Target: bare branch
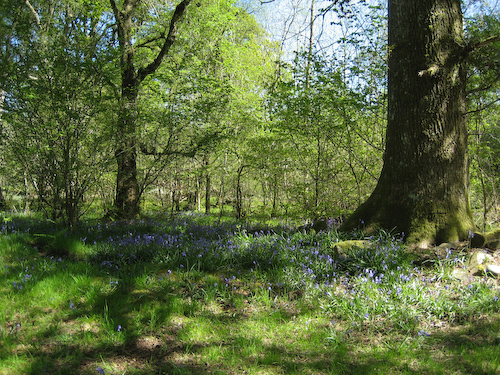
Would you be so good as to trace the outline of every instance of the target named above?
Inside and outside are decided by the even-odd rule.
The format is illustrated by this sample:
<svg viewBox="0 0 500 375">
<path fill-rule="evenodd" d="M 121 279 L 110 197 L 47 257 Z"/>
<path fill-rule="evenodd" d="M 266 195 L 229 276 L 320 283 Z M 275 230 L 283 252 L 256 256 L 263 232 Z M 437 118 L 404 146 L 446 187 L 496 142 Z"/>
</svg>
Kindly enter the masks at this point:
<svg viewBox="0 0 500 375">
<path fill-rule="evenodd" d="M 500 102 L 500 98 L 497 99 L 492 101 L 484 105 L 483 105 L 477 109 L 469 111 L 466 112 L 467 115 L 480 112 L 490 107 L 499 102 Z"/>
<path fill-rule="evenodd" d="M 29 0 L 25 0 L 25 2 L 28 7 L 35 18 L 37 26 L 40 27 L 41 24 L 39 15 L 38 15 L 36 11 L 30 3 Z"/>
<path fill-rule="evenodd" d="M 165 39 L 165 36 L 163 32 L 160 36 L 152 38 L 149 39 L 136 46 L 137 48 L 148 47 L 149 44 L 157 41 L 163 39 Z"/>
<path fill-rule="evenodd" d="M 208 133 L 204 135 L 200 138 L 194 141 L 193 140 L 187 145 L 183 145 L 182 151 L 173 149 L 171 145 L 167 145 L 162 152 L 155 149 L 149 148 L 146 144 L 142 143 L 139 145 L 141 153 L 145 155 L 153 156 L 158 157 L 179 156 L 190 157 L 194 157 L 196 153 L 209 147 L 216 141 L 220 140 L 225 137 L 218 131 L 213 131 L 215 132 Z M 168 144 L 171 143 L 169 138 Z"/>
<path fill-rule="evenodd" d="M 110 2 L 113 12 L 115 20 L 117 24 L 118 36 L 121 40 L 123 35 L 122 25 L 121 14 L 119 10 L 115 1 L 116 0 L 110 0 Z"/>
<path fill-rule="evenodd" d="M 500 36 L 493 36 L 491 37 L 486 39 L 482 41 L 475 43 L 470 46 L 469 47 L 470 51 L 473 51 L 488 45 L 495 42 L 500 42 Z"/>
</svg>

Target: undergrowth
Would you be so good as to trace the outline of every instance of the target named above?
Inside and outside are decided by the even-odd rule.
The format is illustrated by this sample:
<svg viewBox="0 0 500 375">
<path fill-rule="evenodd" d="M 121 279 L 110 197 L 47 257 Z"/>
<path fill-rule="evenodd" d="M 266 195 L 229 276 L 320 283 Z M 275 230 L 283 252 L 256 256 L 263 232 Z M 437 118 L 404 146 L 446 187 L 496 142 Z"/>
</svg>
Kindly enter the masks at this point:
<svg viewBox="0 0 500 375">
<path fill-rule="evenodd" d="M 334 228 L 317 233 L 304 227 L 252 225 L 233 221 L 218 221 L 191 214 L 167 220 L 147 219 L 131 222 L 84 222 L 70 231 L 50 222 L 19 217 L 2 222 L 0 241 L 0 258 L 4 267 L 0 277 L 0 374 L 72 373 L 91 374 L 187 373 L 331 373 L 379 373 L 495 373 L 500 367 L 499 328 L 500 291 L 496 279 L 476 277 L 465 283 L 451 277 L 452 269 L 463 266 L 464 254 L 448 250 L 445 257 L 424 268 L 418 267 L 401 239 L 384 232 L 369 238 L 358 232 L 355 236 L 369 242 L 368 246 L 350 248 L 339 253 L 336 244 L 355 235 L 338 234 Z M 436 355 L 442 347 L 447 347 L 447 356 Z"/>
</svg>

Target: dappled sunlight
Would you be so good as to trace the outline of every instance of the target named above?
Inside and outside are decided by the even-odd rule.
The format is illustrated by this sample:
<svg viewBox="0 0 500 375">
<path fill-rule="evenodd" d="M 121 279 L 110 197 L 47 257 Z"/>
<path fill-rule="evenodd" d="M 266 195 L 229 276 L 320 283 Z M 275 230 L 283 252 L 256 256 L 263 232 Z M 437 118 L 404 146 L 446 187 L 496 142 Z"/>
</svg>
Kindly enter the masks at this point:
<svg viewBox="0 0 500 375">
<path fill-rule="evenodd" d="M 470 374 L 479 356 L 483 357 L 482 370 L 491 374 L 500 366 L 497 346 L 500 308 L 498 280 L 490 277 L 475 277 L 466 283 L 451 277 L 452 270 L 463 263 L 463 253 L 448 248 L 439 258 L 425 260 L 424 266 L 416 266 L 415 257 L 401 241 L 386 233 L 366 238 L 359 231 L 355 238 L 365 238 L 363 247 L 340 247 L 357 241 L 343 241 L 334 230 L 308 232 L 303 228 L 277 227 L 255 232 L 247 225 L 226 223 L 222 225 L 199 224 L 194 217 L 184 216 L 171 221 L 150 220 L 133 223 L 86 223 L 68 235 L 74 241 L 82 241 L 87 257 L 67 257 L 61 260 L 41 255 L 30 243 L 30 236 L 42 229 L 51 233 L 43 222 L 30 222 L 29 227 L 14 221 L 9 229 L 4 229 L 2 260 L 8 265 L 1 276 L 4 284 L 0 298 L 3 308 L 0 320 L 2 371 L 7 374 L 69 373 L 92 374 L 100 370 L 107 374 L 171 373 L 185 374 L 298 373 L 325 374 L 350 373 L 433 372 Z M 24 248 L 19 258 L 11 249 Z M 444 356 L 441 347 L 448 348 Z"/>
</svg>

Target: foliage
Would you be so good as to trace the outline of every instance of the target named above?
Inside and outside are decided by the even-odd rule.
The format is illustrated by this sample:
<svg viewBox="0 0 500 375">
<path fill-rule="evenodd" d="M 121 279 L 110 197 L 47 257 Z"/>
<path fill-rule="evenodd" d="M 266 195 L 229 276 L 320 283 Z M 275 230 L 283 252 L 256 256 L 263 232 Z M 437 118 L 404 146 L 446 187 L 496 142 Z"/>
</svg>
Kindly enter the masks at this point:
<svg viewBox="0 0 500 375">
<path fill-rule="evenodd" d="M 339 215 L 345 208 L 350 207 L 350 199 L 358 201 L 368 192 L 370 185 L 366 186 L 377 173 L 370 170 L 377 167 L 371 163 L 378 151 L 365 146 L 362 134 L 373 135 L 366 132 L 367 119 L 363 118 L 362 107 L 364 103 L 363 97 L 349 86 L 340 67 L 333 66 L 331 62 L 317 55 L 299 54 L 293 65 L 271 91 L 268 102 L 271 119 L 270 127 L 277 136 L 274 142 L 282 142 L 295 151 L 282 161 L 297 176 L 293 192 L 294 200 L 301 202 L 310 216 L 321 215 Z M 345 191 L 341 186 L 354 186 L 358 186 L 358 190 Z M 332 191 L 331 186 L 341 187 L 338 192 Z M 331 208 L 337 208 L 337 213 Z"/>
<path fill-rule="evenodd" d="M 142 81 L 135 109 L 138 187 L 145 210 L 204 210 L 244 217 L 255 214 L 265 217 L 336 217 L 350 213 L 371 191 L 381 169 L 386 111 L 387 9 L 383 1 L 308 4 L 290 18 L 308 20 L 312 8 L 314 27 L 297 26 L 298 34 L 281 41 L 263 29 L 260 16 L 270 5 L 253 12 L 251 3 L 234 4 L 229 1 L 205 1 L 190 5 L 179 27 L 175 43 L 155 74 Z M 0 6 L 2 70 L 0 91 L 7 94 L 2 113 L 3 141 L 0 182 L 11 208 L 43 209 L 50 218 L 62 218 L 71 225 L 90 207 L 97 216 L 110 209 L 116 199 L 116 168 L 111 163 L 116 142 L 120 88 L 119 42 L 109 1 L 66 2 L 38 0 Z M 496 151 L 498 41 L 472 49 L 469 64 L 469 109 L 472 197 L 475 214 L 487 226 L 497 221 Z M 149 1 L 138 4 L 133 31 L 136 71 L 146 68 L 163 46 L 167 23 L 176 3 Z M 466 34 L 472 47 L 499 33 L 497 12 L 468 12 Z"/>
<path fill-rule="evenodd" d="M 85 8 L 74 5 L 56 8 L 50 20 L 30 38 L 19 41 L 22 49 L 19 53 L 16 70 L 4 84 L 7 95 L 4 107 L 4 139 L 10 160 L 20 166 L 35 189 L 42 209 L 48 209 L 50 217 L 56 219 L 62 216 L 71 227 L 79 217 L 84 196 L 96 182 L 101 171 L 105 170 L 108 144 L 104 116 L 107 111 L 104 106 L 109 106 L 109 95 L 104 88 L 107 77 L 103 67 L 108 58 L 107 53 L 99 54 L 95 47 L 99 42 Z"/>
<path fill-rule="evenodd" d="M 487 43 L 479 49 L 473 51 L 468 61 L 468 98 L 469 126 L 469 147 L 471 155 L 471 178 L 472 200 L 478 221 L 484 230 L 499 221 L 497 194 L 499 187 L 497 182 L 498 178 L 498 167 L 500 152 L 498 141 L 498 134 L 499 86 L 500 78 L 498 72 L 500 61 L 500 42 Z M 500 35 L 500 23 L 498 14 L 491 13 L 477 15 L 467 21 L 466 33 L 472 46 L 483 43 L 493 37 Z"/>
</svg>

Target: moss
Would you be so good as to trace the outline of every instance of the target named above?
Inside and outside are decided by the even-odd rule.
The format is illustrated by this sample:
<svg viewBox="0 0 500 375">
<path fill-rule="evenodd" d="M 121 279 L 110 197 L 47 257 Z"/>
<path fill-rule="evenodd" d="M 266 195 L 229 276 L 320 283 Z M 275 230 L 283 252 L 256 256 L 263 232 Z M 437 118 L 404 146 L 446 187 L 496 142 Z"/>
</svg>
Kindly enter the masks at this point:
<svg viewBox="0 0 500 375">
<path fill-rule="evenodd" d="M 500 240 L 500 229 L 496 229 L 486 233 L 485 236 L 486 241 Z"/>
<path fill-rule="evenodd" d="M 483 233 L 475 233 L 471 240 L 471 247 L 476 248 L 489 247 L 498 248 L 498 243 L 500 239 L 500 229 L 496 229 L 489 232 Z"/>
<path fill-rule="evenodd" d="M 465 212 L 458 211 L 454 214 L 448 215 L 444 215 L 440 218 L 441 220 L 418 219 L 413 221 L 409 233 L 407 240 L 408 243 L 418 244 L 424 247 L 433 244 L 438 244 L 448 242 L 454 242 L 467 239 L 469 231 L 473 229 L 474 225 L 469 215 Z"/>
<path fill-rule="evenodd" d="M 369 242 L 368 241 L 360 240 L 345 240 L 347 241 L 342 241 L 337 243 L 333 245 L 333 249 L 336 255 L 345 255 L 350 251 L 355 248 L 359 248 L 363 249 L 368 247 L 369 246 Z"/>
<path fill-rule="evenodd" d="M 424 247 L 445 242 L 454 242 L 467 239 L 469 231 L 475 229 L 468 199 L 452 198 L 445 199 L 439 194 L 435 194 L 434 199 L 422 199 L 411 198 L 406 194 L 397 195 L 397 199 L 389 193 L 391 189 L 391 184 L 384 184 L 379 182 L 375 190 L 365 203 L 361 205 L 340 229 L 342 231 L 351 230 L 356 228 L 363 229 L 369 234 L 379 229 L 383 229 L 393 232 L 404 233 L 406 237 L 406 242 L 410 244 L 416 244 Z"/>
<path fill-rule="evenodd" d="M 426 248 L 430 246 L 434 241 L 436 234 L 436 227 L 434 223 L 426 219 L 417 219 L 412 222 L 406 241 L 411 244 L 417 244 L 421 248 Z"/>
</svg>

